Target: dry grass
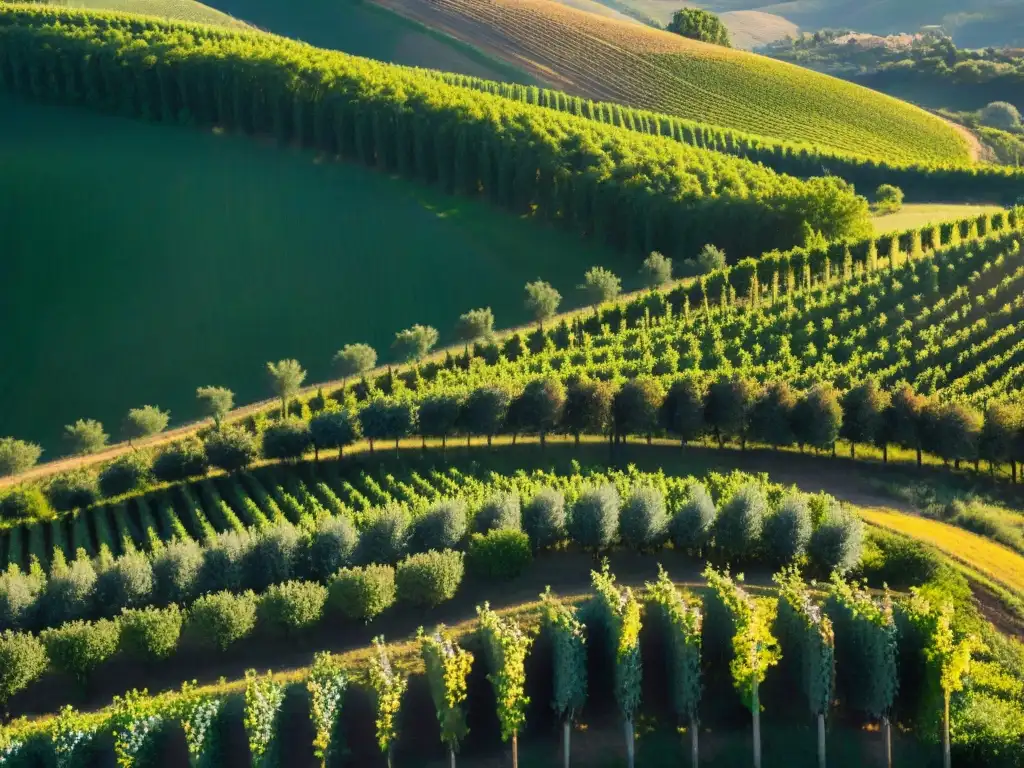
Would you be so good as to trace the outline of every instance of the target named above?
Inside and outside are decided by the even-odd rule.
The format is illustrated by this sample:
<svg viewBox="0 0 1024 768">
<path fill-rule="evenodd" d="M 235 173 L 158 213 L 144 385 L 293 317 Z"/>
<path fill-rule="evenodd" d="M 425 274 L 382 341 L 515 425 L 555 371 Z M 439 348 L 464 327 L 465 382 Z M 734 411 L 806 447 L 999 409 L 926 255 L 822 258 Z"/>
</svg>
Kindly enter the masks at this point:
<svg viewBox="0 0 1024 768">
<path fill-rule="evenodd" d="M 70 0 L 61 4 L 68 7 L 136 13 L 168 20 L 207 24 L 235 29 L 250 29 L 249 25 L 229 15 L 195 0 Z"/>
<path fill-rule="evenodd" d="M 872 221 L 875 232 L 879 234 L 904 231 L 923 227 L 931 223 L 936 223 L 969 217 L 1001 210 L 999 206 L 947 204 L 906 204 L 898 213 L 875 216 Z"/>
</svg>

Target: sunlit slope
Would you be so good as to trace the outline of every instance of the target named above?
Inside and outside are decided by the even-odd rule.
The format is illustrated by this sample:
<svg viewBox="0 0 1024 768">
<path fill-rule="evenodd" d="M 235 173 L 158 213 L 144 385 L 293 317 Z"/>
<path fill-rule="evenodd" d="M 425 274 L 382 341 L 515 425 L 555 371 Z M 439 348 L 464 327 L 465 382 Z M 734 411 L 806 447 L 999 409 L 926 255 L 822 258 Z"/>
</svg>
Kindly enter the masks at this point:
<svg viewBox="0 0 1024 768">
<path fill-rule="evenodd" d="M 971 157 L 964 139 L 944 122 L 905 102 L 820 74 L 746 52 L 703 44 L 652 28 L 586 13 L 548 0 L 378 0 L 382 4 L 530 69 L 535 75 L 560 88 L 592 98 L 615 101 L 766 136 L 811 143 L 892 160 L 963 162 Z"/>
<path fill-rule="evenodd" d="M 248 28 L 248 25 L 226 13 L 194 0 L 71 0 L 60 4 L 66 7 L 117 11 L 135 13 L 171 20 L 206 24 L 238 29 Z"/>
</svg>

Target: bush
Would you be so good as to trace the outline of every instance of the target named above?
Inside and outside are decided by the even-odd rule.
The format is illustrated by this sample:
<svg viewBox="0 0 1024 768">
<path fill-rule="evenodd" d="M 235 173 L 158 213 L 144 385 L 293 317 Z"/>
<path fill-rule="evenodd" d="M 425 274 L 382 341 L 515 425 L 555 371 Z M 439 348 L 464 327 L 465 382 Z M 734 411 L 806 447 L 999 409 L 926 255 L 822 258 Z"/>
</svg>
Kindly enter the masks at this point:
<svg viewBox="0 0 1024 768">
<path fill-rule="evenodd" d="M 32 634 L 8 631 L 0 633 L 0 710 L 4 710 L 11 697 L 25 688 L 42 674 L 47 666 L 47 654 L 42 642 Z"/>
<path fill-rule="evenodd" d="M 410 550 L 415 553 L 456 548 L 461 543 L 467 533 L 467 508 L 464 501 L 445 499 L 436 503 L 422 516 L 414 522 L 410 539 Z"/>
<path fill-rule="evenodd" d="M 97 500 L 99 493 L 97 477 L 92 473 L 86 470 L 77 470 L 55 476 L 46 487 L 45 492 L 52 506 L 56 510 L 65 512 L 90 506 Z"/>
<path fill-rule="evenodd" d="M 1021 113 L 1013 104 L 1006 102 L 992 102 L 980 111 L 979 120 L 983 125 L 1005 131 L 1013 131 L 1021 127 Z"/>
<path fill-rule="evenodd" d="M 70 675 L 85 683 L 98 666 L 113 655 L 117 649 L 120 633 L 118 621 L 104 619 L 93 622 L 78 621 L 68 622 L 59 628 L 43 630 L 40 637 L 54 670 Z"/>
<path fill-rule="evenodd" d="M 370 565 L 363 568 L 341 569 L 329 586 L 328 604 L 329 610 L 336 612 L 346 618 L 368 621 L 381 613 L 395 603 L 396 595 L 396 582 L 395 569 L 388 565 Z"/>
<path fill-rule="evenodd" d="M 317 623 L 322 617 L 328 593 L 326 586 L 312 582 L 292 581 L 271 586 L 260 599 L 257 614 L 261 625 L 286 634 L 301 631 Z"/>
<path fill-rule="evenodd" d="M 889 184 L 882 184 L 876 189 L 875 196 L 876 204 L 875 206 L 877 211 L 883 213 L 895 213 L 902 209 L 904 198 L 904 193 L 899 187 Z"/>
<path fill-rule="evenodd" d="M 204 441 L 204 450 L 210 465 L 221 469 L 227 472 L 233 472 L 248 467 L 257 458 L 259 453 L 255 437 L 245 430 L 238 428 L 225 428 L 208 433 Z"/>
<path fill-rule="evenodd" d="M 532 551 L 529 537 L 521 531 L 497 530 L 484 535 L 474 534 L 469 545 L 468 556 L 470 570 L 481 577 L 500 580 L 507 580 L 515 578 L 532 563 Z"/>
<path fill-rule="evenodd" d="M 700 554 L 709 543 L 717 514 L 716 507 L 704 485 L 698 483 L 690 487 L 687 499 L 669 522 L 668 531 L 669 537 L 676 549 L 694 554 Z"/>
<path fill-rule="evenodd" d="M 173 444 L 160 453 L 153 462 L 152 473 L 155 478 L 162 482 L 177 482 L 192 478 L 206 475 L 209 469 L 209 464 L 203 444 L 198 439 L 190 439 Z"/>
<path fill-rule="evenodd" d="M 187 604 L 197 595 L 200 572 L 204 561 L 204 552 L 194 540 L 173 540 L 154 553 L 152 562 L 153 574 L 153 601 L 159 605 L 167 605 L 172 603 Z"/>
<path fill-rule="evenodd" d="M 912 539 L 900 535 L 879 530 L 871 530 L 867 534 L 860 564 L 858 568 L 859 575 L 868 580 L 870 586 L 877 588 L 887 585 L 895 589 L 907 589 L 912 586 L 918 586 L 933 579 L 939 571 L 941 564 L 940 558 L 934 550 Z"/>
<path fill-rule="evenodd" d="M 213 542 L 203 549 L 203 562 L 198 575 L 198 593 L 218 592 L 223 590 L 234 591 L 240 590 L 243 583 L 243 567 L 247 553 L 251 545 L 251 536 L 247 533 L 232 531 L 226 531 L 217 535 Z"/>
<path fill-rule="evenodd" d="M 42 453 L 42 449 L 39 445 L 9 437 L 2 437 L 0 441 L 0 477 L 14 475 L 28 470 L 37 463 Z"/>
<path fill-rule="evenodd" d="M 271 425 L 262 433 L 262 452 L 264 457 L 269 459 L 290 460 L 297 460 L 313 448 L 313 439 L 308 423 L 295 417 Z"/>
<path fill-rule="evenodd" d="M 767 501 L 763 492 L 758 485 L 751 483 L 740 488 L 719 513 L 715 526 L 715 545 L 725 558 L 732 561 L 741 561 L 748 560 L 754 556 L 762 533 L 767 505 Z"/>
<path fill-rule="evenodd" d="M 140 660 L 167 658 L 176 650 L 181 633 L 184 617 L 180 609 L 175 603 L 165 608 L 149 607 L 125 610 L 120 617 L 120 648 L 129 655 Z"/>
<path fill-rule="evenodd" d="M 408 543 L 408 516 L 403 508 L 396 506 L 388 506 L 378 511 L 361 533 L 356 552 L 356 562 L 365 565 L 377 563 L 394 564 L 405 554 Z"/>
<path fill-rule="evenodd" d="M 111 617 L 119 613 L 122 609 L 140 607 L 149 603 L 153 593 L 153 572 L 151 563 L 144 553 L 132 551 L 120 557 L 99 572 L 96 584 L 96 597 L 97 615 Z"/>
<path fill-rule="evenodd" d="M 0 574 L 0 631 L 9 630 L 24 630 L 30 628 L 35 617 L 36 602 L 42 587 L 43 579 L 39 576 L 12 570 Z"/>
<path fill-rule="evenodd" d="M 602 550 L 611 546 L 617 534 L 620 502 L 619 494 L 613 485 L 605 484 L 584 491 L 574 505 L 569 523 L 569 533 L 572 540 L 582 547 L 596 551 Z"/>
<path fill-rule="evenodd" d="M 664 538 L 668 521 L 664 494 L 658 489 L 651 487 L 636 488 L 627 500 L 620 514 L 619 525 L 620 539 L 624 545 L 640 550 L 646 550 L 660 545 Z"/>
<path fill-rule="evenodd" d="M 245 587 L 259 593 L 271 585 L 283 583 L 294 578 L 302 536 L 295 527 L 287 523 L 281 523 L 261 530 L 252 536 L 250 545 L 243 558 L 243 583 Z"/>
<path fill-rule="evenodd" d="M 327 582 L 332 575 L 351 562 L 358 543 L 358 536 L 349 518 L 340 516 L 320 519 L 310 539 L 307 554 L 307 570 L 311 577 L 321 582 Z"/>
<path fill-rule="evenodd" d="M 256 597 L 251 591 L 236 595 L 227 591 L 201 596 L 189 609 L 186 622 L 187 633 L 199 645 L 223 651 L 253 630 L 256 620 Z"/>
<path fill-rule="evenodd" d="M 449 550 L 422 553 L 411 556 L 401 562 L 396 568 L 395 579 L 398 599 L 414 606 L 425 607 L 433 607 L 453 598 L 464 575 L 464 553 Z"/>
<path fill-rule="evenodd" d="M 149 481 L 149 469 L 145 455 L 133 451 L 120 457 L 103 468 L 99 475 L 99 489 L 103 497 L 110 498 L 125 494 L 143 487 Z"/>
<path fill-rule="evenodd" d="M 539 550 L 553 546 L 564 540 L 566 536 L 567 521 L 565 499 L 562 493 L 551 488 L 541 488 L 522 509 L 522 525 L 535 549 Z"/>
<path fill-rule="evenodd" d="M 826 512 L 824 520 L 811 536 L 809 550 L 811 562 L 821 573 L 826 574 L 835 571 L 844 573 L 857 565 L 862 555 L 864 536 L 863 522 L 853 513 L 837 504 Z"/>
<path fill-rule="evenodd" d="M 784 499 L 778 511 L 766 519 L 762 538 L 766 555 L 772 565 L 785 565 L 805 554 L 812 530 L 811 513 L 807 499 L 801 495 L 790 495 Z"/>
<path fill-rule="evenodd" d="M 66 622 L 85 618 L 92 614 L 97 577 L 93 564 L 80 549 L 80 555 L 70 564 L 53 572 L 47 582 L 40 606 L 40 624 L 44 626 L 57 626 Z"/>
<path fill-rule="evenodd" d="M 475 519 L 475 528 L 482 533 L 502 529 L 521 530 L 521 516 L 520 501 L 518 495 L 513 493 L 497 493 L 488 498 L 477 512 Z"/>
<path fill-rule="evenodd" d="M 53 517 L 53 511 L 42 492 L 37 487 L 19 487 L 7 493 L 0 501 L 0 520 L 16 521 L 25 520 L 45 520 Z"/>
</svg>

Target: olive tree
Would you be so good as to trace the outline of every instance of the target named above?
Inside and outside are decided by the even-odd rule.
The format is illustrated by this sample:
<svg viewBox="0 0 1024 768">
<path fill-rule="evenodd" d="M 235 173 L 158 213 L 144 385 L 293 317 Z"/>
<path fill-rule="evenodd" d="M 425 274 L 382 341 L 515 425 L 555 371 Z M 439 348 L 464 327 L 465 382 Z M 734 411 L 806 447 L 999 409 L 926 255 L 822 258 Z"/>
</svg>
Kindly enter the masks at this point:
<svg viewBox="0 0 1024 768">
<path fill-rule="evenodd" d="M 843 423 L 839 435 L 849 441 L 851 458 L 855 458 L 855 447 L 857 443 L 873 445 L 878 442 L 883 429 L 885 412 L 889 406 L 890 400 L 888 393 L 881 389 L 872 377 L 848 390 L 842 398 Z"/>
<path fill-rule="evenodd" d="M 434 327 L 417 324 L 409 328 L 396 333 L 392 349 L 400 359 L 406 362 L 419 362 L 437 343 L 439 336 L 438 332 Z"/>
<path fill-rule="evenodd" d="M 38 461 L 42 453 L 42 449 L 39 445 L 9 437 L 2 437 L 0 441 L 0 477 L 19 474 L 33 467 Z"/>
<path fill-rule="evenodd" d="M 584 280 L 578 287 L 586 295 L 588 303 L 596 306 L 604 302 L 611 301 L 618 297 L 621 292 L 621 280 L 609 270 L 603 267 L 594 266 L 585 273 Z"/>
<path fill-rule="evenodd" d="M 543 322 L 555 314 L 562 299 L 561 294 L 547 282 L 540 280 L 527 284 L 525 288 L 526 294 L 525 307 L 539 327 L 543 329 Z"/>
<path fill-rule="evenodd" d="M 321 449 L 328 449 L 337 448 L 341 459 L 345 447 L 354 443 L 359 437 L 359 423 L 352 413 L 346 410 L 337 409 L 322 412 L 311 418 L 309 427 L 317 460 Z"/>
<path fill-rule="evenodd" d="M 167 428 L 170 418 L 170 413 L 152 405 L 147 405 L 129 410 L 123 426 L 123 434 L 131 446 L 134 439 L 141 439 L 158 434 Z"/>
<path fill-rule="evenodd" d="M 518 400 L 517 412 L 520 424 L 526 429 L 535 431 L 539 434 L 541 445 L 545 444 L 546 434 L 556 428 L 560 422 L 566 397 L 565 387 L 559 379 L 552 375 L 541 379 L 536 379 L 528 383 Z"/>
<path fill-rule="evenodd" d="M 672 260 L 657 251 L 652 251 L 645 260 L 640 270 L 640 275 L 644 285 L 653 290 L 669 282 L 672 277 Z"/>
<path fill-rule="evenodd" d="M 566 390 L 566 396 L 562 421 L 562 425 L 565 431 L 573 435 L 576 445 L 579 445 L 581 434 L 605 434 L 611 419 L 613 395 L 610 383 L 587 379 L 582 379 L 569 384 Z"/>
<path fill-rule="evenodd" d="M 658 379 L 651 377 L 641 377 L 626 382 L 614 396 L 613 405 L 613 419 L 616 438 L 623 438 L 630 434 L 644 434 L 649 444 L 659 425 L 659 414 L 665 395 L 664 389 Z"/>
<path fill-rule="evenodd" d="M 197 388 L 196 395 L 202 406 L 204 414 L 213 419 L 217 430 L 221 429 L 223 420 L 233 407 L 234 401 L 234 393 L 229 389 L 222 387 L 206 386 Z"/>
<path fill-rule="evenodd" d="M 289 399 L 296 395 L 307 374 L 296 359 L 284 359 L 275 363 L 267 362 L 267 368 L 274 391 L 281 400 L 281 418 L 287 418 L 287 407 Z"/>
<path fill-rule="evenodd" d="M 362 375 L 373 368 L 377 361 L 377 353 L 372 347 L 366 344 L 359 343 L 346 345 L 334 355 L 333 360 L 337 373 L 342 377 L 344 386 L 349 377 Z"/>
<path fill-rule="evenodd" d="M 799 446 L 809 445 L 818 450 L 834 449 L 842 426 L 843 414 L 838 394 L 829 383 L 819 383 L 802 395 L 793 408 L 793 431 Z"/>
<path fill-rule="evenodd" d="M 494 332 L 494 317 L 491 307 L 474 309 L 462 314 L 456 324 L 455 330 L 457 339 L 465 344 L 467 351 L 469 344 L 482 340 L 490 339 Z"/>
<path fill-rule="evenodd" d="M 455 431 L 461 414 L 462 402 L 460 396 L 450 393 L 440 392 L 428 396 L 420 403 L 418 412 L 419 431 L 424 440 L 424 448 L 426 437 L 440 437 L 442 441 L 442 447 L 446 449 L 447 437 Z"/>
<path fill-rule="evenodd" d="M 106 446 L 109 436 L 104 430 L 102 425 L 99 421 L 91 419 L 80 419 L 73 424 L 65 426 L 65 438 L 68 442 L 72 454 L 79 455 L 94 454 Z"/>
<path fill-rule="evenodd" d="M 462 406 L 460 421 L 469 441 L 470 435 L 481 435 L 487 437 L 488 445 L 492 442 L 493 435 L 499 432 L 504 425 L 511 401 L 511 396 L 507 389 L 498 385 L 486 385 L 473 390 Z"/>
<path fill-rule="evenodd" d="M 660 411 L 660 422 L 666 432 L 678 438 L 682 446 L 700 438 L 706 433 L 707 427 L 704 414 L 704 390 L 699 379 L 693 376 L 684 376 L 672 383 L 662 403 Z"/>
</svg>

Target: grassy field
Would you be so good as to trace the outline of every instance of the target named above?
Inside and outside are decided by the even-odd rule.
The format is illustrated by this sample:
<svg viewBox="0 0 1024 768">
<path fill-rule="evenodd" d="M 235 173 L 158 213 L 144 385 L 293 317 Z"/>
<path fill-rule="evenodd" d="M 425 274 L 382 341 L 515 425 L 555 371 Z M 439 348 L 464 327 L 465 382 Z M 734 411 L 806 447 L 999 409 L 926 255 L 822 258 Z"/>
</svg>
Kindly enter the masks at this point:
<svg viewBox="0 0 1024 768">
<path fill-rule="evenodd" d="M 176 421 L 195 416 L 194 388 L 209 383 L 233 387 L 241 403 L 270 395 L 259 372 L 267 360 L 293 355 L 309 367 L 311 381 L 328 377 L 330 354 L 345 343 L 363 340 L 386 352 L 395 331 L 418 322 L 436 325 L 448 341 L 457 315 L 471 307 L 492 305 L 500 325 L 523 322 L 522 284 L 542 274 L 570 298 L 584 270 L 595 263 L 626 272 L 626 264 L 561 232 L 510 217 L 485 205 L 439 195 L 370 171 L 246 141 L 47 107 L 4 103 L 0 133 L 0 253 L 0 283 L 19 286 L 0 305 L 0 360 L 14 361 L 19 374 L 0 376 L 0 395 L 10 406 L 0 413 L 0 435 L 15 434 L 57 450 L 62 426 L 81 417 L 99 418 L 114 431 L 128 408 L 151 402 L 170 409 Z"/>
<path fill-rule="evenodd" d="M 908 204 L 903 206 L 902 210 L 894 214 L 877 215 L 873 217 L 872 221 L 876 234 L 905 231 L 909 229 L 919 228 L 929 224 L 963 218 L 984 213 L 989 213 L 999 210 L 999 206 L 980 205 L 937 204 Z"/>
<path fill-rule="evenodd" d="M 59 5 L 72 8 L 84 8 L 144 14 L 170 20 L 199 23 L 238 29 L 247 29 L 248 25 L 223 12 L 195 0 L 62 0 Z"/>
<path fill-rule="evenodd" d="M 548 0 L 439 0 L 431 5 L 405 0 L 377 0 L 381 3 L 421 22 L 442 29 L 510 61 L 523 62 L 535 76 L 558 88 L 593 98 L 619 102 L 772 137 L 809 142 L 849 152 L 910 161 L 967 161 L 970 156 L 965 140 L 951 127 L 916 107 L 842 81 L 742 51 L 702 44 L 639 24 L 588 14 Z"/>
</svg>

